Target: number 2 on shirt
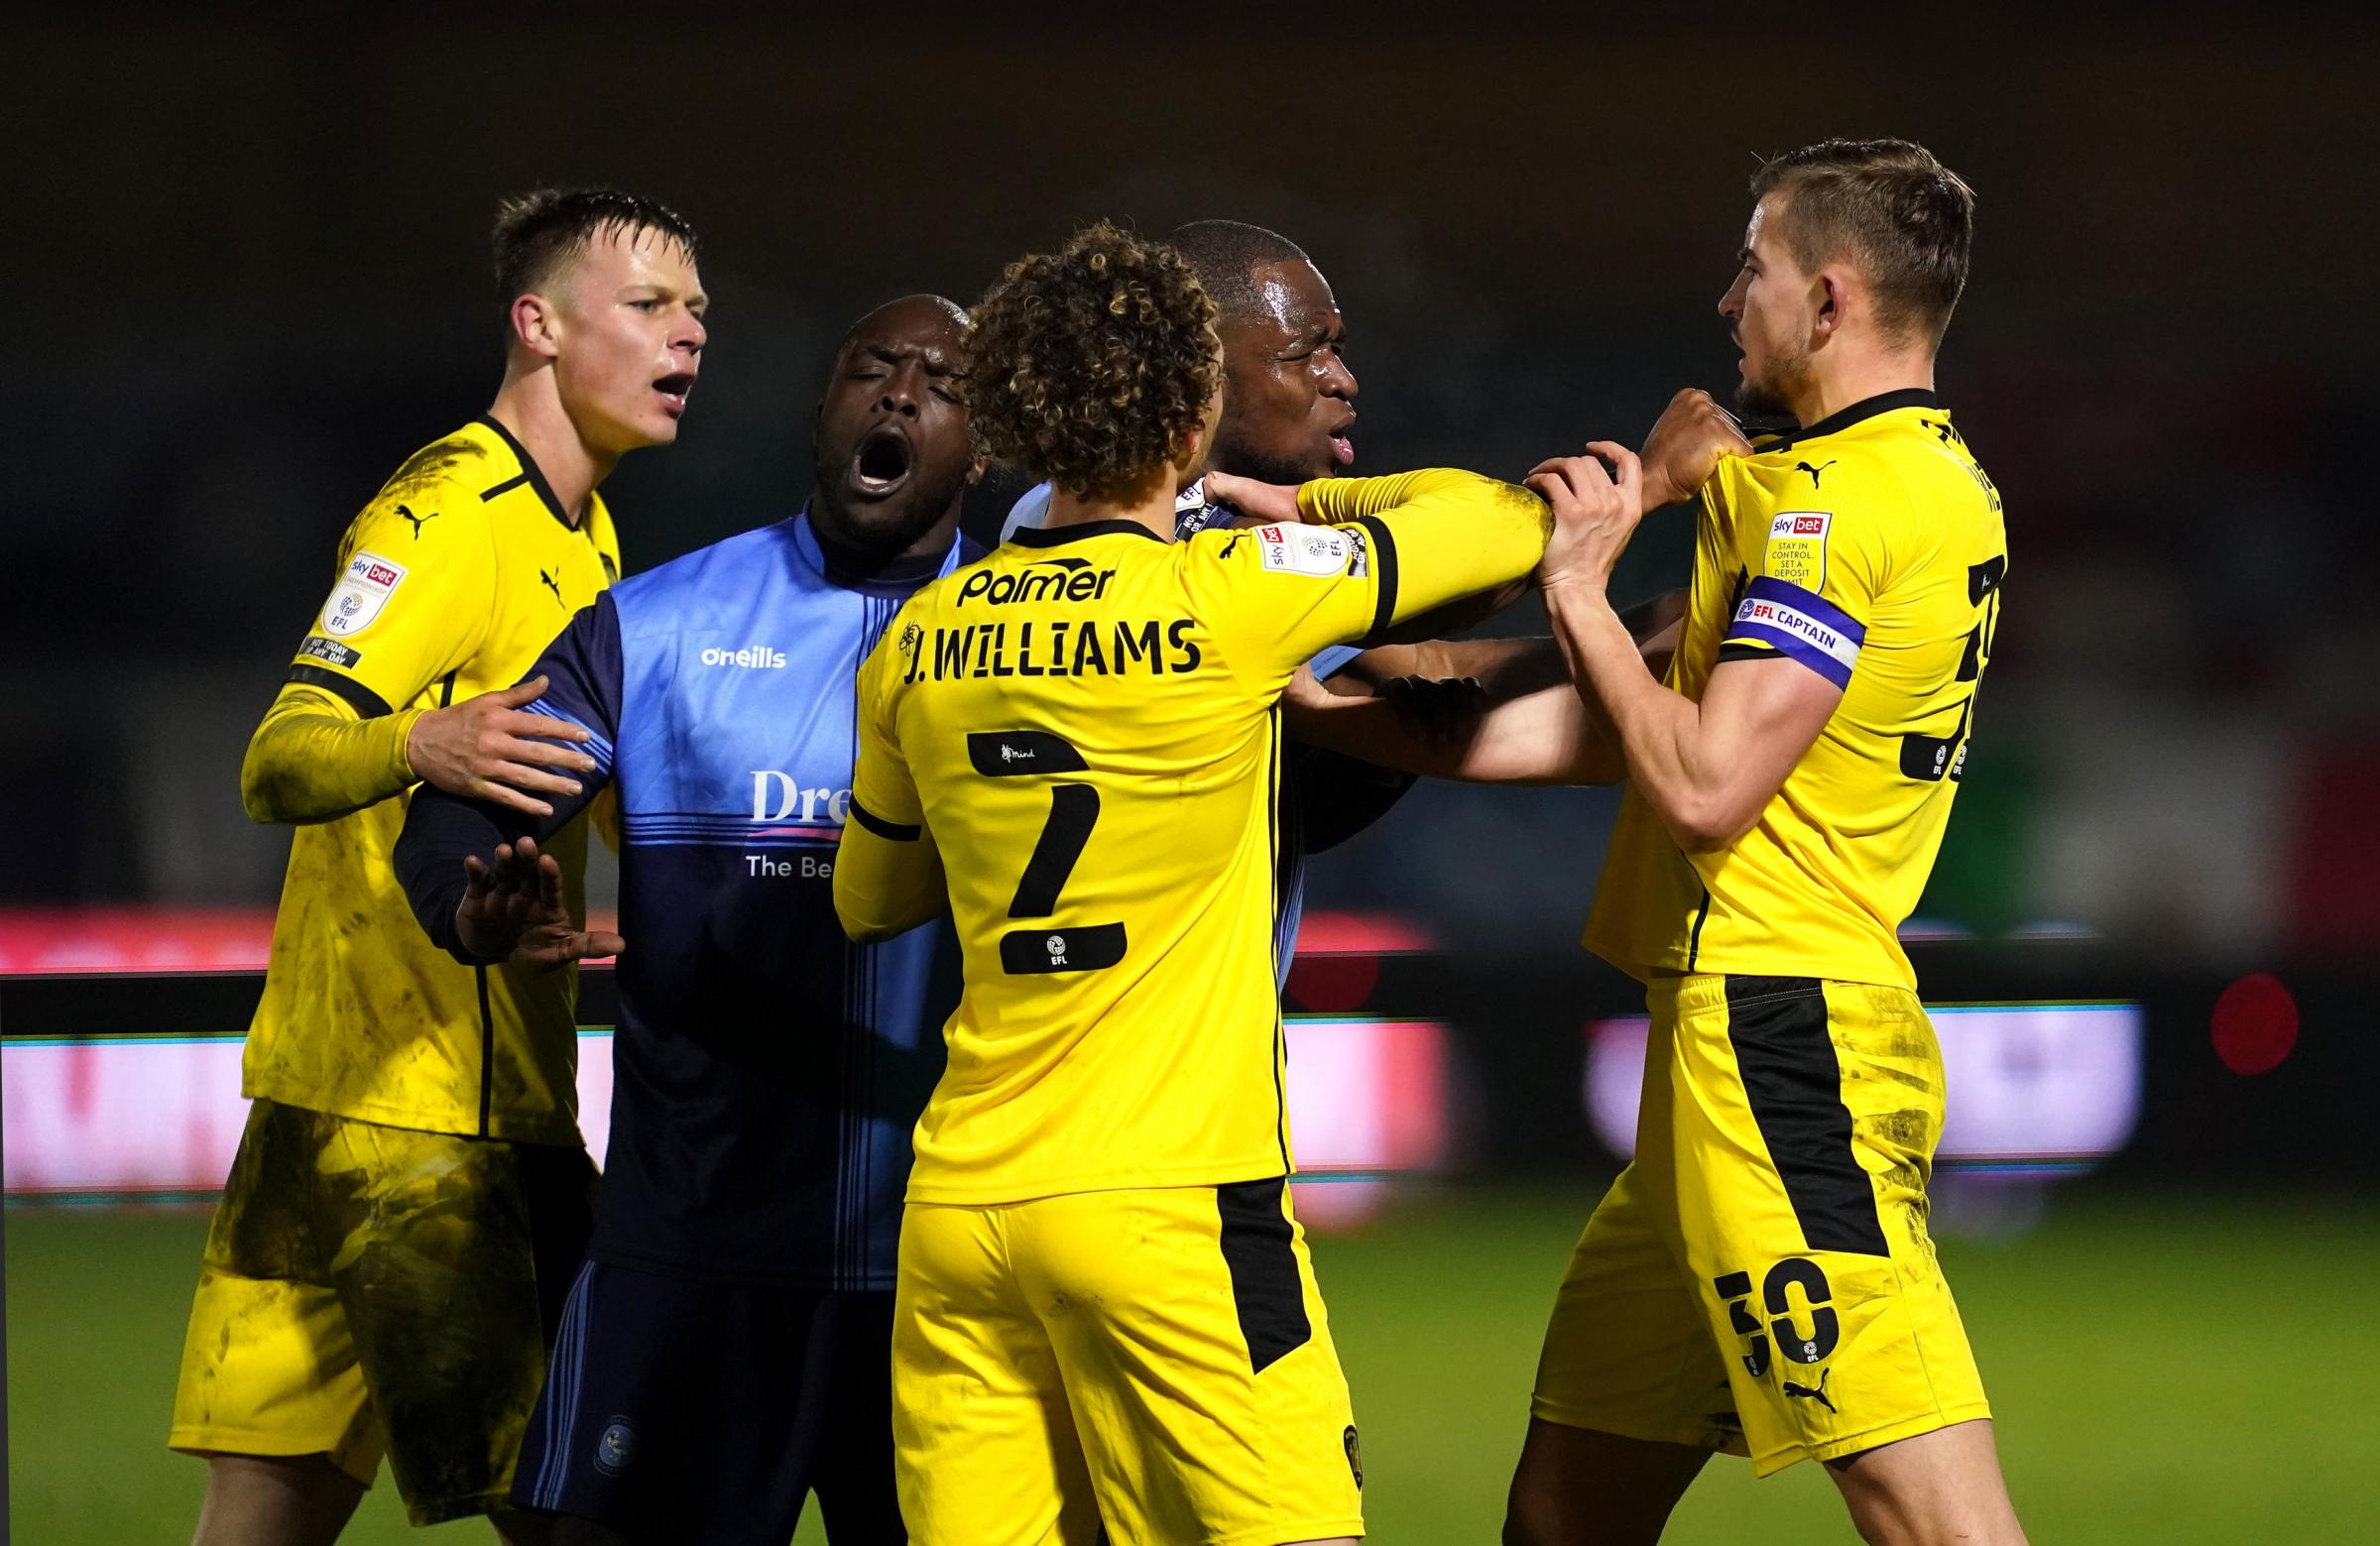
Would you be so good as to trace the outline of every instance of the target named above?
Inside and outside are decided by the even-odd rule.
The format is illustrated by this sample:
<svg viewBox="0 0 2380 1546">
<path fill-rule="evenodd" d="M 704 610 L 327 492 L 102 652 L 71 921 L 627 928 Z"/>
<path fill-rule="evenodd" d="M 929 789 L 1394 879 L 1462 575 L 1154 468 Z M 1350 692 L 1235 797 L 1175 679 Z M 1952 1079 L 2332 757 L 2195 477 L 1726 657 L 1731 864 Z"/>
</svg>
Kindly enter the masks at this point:
<svg viewBox="0 0 2380 1546">
<path fill-rule="evenodd" d="M 1099 816 L 1099 791 L 1087 782 L 1063 781 L 1052 784 L 1050 811 L 1018 883 L 1008 912 L 1012 919 L 1043 919 L 1055 916 L 1061 892 L 1088 843 Z M 1004 971 L 1015 975 L 1104 970 L 1121 962 L 1128 942 L 1123 922 L 1042 926 L 1010 930 L 1001 937 L 1000 952 Z M 1061 737 L 1039 730 L 1012 730 L 969 733 L 967 746 L 974 771 L 987 777 L 1048 776 L 1089 771 L 1080 753 Z"/>
</svg>

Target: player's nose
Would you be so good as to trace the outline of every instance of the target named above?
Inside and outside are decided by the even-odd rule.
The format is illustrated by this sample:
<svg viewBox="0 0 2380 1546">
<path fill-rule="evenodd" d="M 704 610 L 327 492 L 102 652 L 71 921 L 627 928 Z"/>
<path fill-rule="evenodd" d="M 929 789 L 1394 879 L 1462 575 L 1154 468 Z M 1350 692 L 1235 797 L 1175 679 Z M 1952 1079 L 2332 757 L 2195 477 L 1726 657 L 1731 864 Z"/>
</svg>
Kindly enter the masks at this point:
<svg viewBox="0 0 2380 1546">
<path fill-rule="evenodd" d="M 878 408 L 889 413 L 898 413 L 914 418 L 919 411 L 920 393 L 919 370 L 913 365 L 896 370 L 888 380 L 879 401 Z"/>
</svg>

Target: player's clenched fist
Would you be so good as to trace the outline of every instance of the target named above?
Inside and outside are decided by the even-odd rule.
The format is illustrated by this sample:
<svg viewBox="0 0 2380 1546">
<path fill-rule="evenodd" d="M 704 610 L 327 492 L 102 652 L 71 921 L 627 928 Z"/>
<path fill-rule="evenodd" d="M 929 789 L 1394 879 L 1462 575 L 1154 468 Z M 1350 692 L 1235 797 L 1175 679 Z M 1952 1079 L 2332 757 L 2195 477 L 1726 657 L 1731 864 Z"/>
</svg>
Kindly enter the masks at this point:
<svg viewBox="0 0 2380 1546">
<path fill-rule="evenodd" d="M 589 739 L 587 731 L 563 720 L 522 711 L 544 692 L 548 680 L 543 675 L 422 715 L 411 728 L 405 753 L 415 775 L 451 794 L 484 799 L 535 815 L 549 815 L 552 808 L 537 793 L 574 796 L 581 791 L 579 781 L 553 770 L 591 772 L 597 763 L 574 746 Z"/>
<path fill-rule="evenodd" d="M 1555 526 L 1537 572 L 1541 588 L 1579 585 L 1601 590 L 1643 514 L 1643 468 L 1637 455 L 1613 441 L 1594 441 L 1588 445 L 1589 455 L 1548 459 L 1533 470 L 1524 482 L 1549 503 Z"/>
<path fill-rule="evenodd" d="M 1644 470 L 1643 498 L 1648 511 L 1690 500 L 1714 472 L 1722 455 L 1749 455 L 1752 448 L 1733 417 L 1704 390 L 1691 388 L 1678 391 L 1646 438 L 1642 454 Z"/>
</svg>

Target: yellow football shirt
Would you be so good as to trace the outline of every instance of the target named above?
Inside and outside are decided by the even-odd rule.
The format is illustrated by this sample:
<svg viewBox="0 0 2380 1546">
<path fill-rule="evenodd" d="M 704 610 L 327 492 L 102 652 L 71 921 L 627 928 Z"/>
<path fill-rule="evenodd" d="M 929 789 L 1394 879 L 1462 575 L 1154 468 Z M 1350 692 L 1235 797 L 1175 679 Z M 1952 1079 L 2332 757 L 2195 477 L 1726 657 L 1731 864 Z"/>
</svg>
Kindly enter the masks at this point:
<svg viewBox="0 0 2380 1546">
<path fill-rule="evenodd" d="M 244 1052 L 243 1094 L 394 1127 L 556 1144 L 576 1144 L 574 968 L 551 974 L 463 966 L 432 945 L 416 922 L 391 865 L 411 790 L 334 819 L 296 828 L 263 992 Z M 597 497 L 574 528 L 531 458 L 493 418 L 482 417 L 413 455 L 349 527 L 340 544 L 338 576 L 287 678 L 338 696 L 365 718 L 454 702 L 516 683 L 574 613 L 618 576 L 619 552 L 610 517 Z M 564 872 L 573 915 L 583 915 L 584 824 L 573 824 L 549 846 Z"/>
<path fill-rule="evenodd" d="M 1785 655 L 1772 669 L 1814 669 L 1844 688 L 1822 733 L 1745 835 L 1719 852 L 1685 855 L 1634 788 L 1625 791 L 1584 940 L 1588 948 L 1640 977 L 1659 971 L 1814 977 L 1915 988 L 1913 972 L 1895 933 L 1919 900 L 1942 842 L 1998 618 L 2007 549 L 1999 496 L 1931 392 L 1913 389 L 1875 397 L 1740 458 L 1725 458 L 1701 492 L 1687 628 L 1670 666 L 1669 686 L 1698 700 L 1717 662 L 1741 656 Z"/>
<path fill-rule="evenodd" d="M 1464 472 L 1308 483 L 1299 502 L 1315 525 L 1205 531 L 1178 544 L 1126 521 L 1021 531 L 985 560 L 921 590 L 894 620 L 859 677 L 860 752 L 834 888 L 845 925 L 864 934 L 902 916 L 939 854 L 962 946 L 966 988 L 946 1030 L 948 1067 L 917 1127 L 912 1200 L 980 1205 L 1099 1189 L 1230 1183 L 1290 1170 L 1273 949 L 1281 688 L 1316 652 L 1528 572 L 1542 552 L 1550 518 L 1532 494 Z"/>
</svg>

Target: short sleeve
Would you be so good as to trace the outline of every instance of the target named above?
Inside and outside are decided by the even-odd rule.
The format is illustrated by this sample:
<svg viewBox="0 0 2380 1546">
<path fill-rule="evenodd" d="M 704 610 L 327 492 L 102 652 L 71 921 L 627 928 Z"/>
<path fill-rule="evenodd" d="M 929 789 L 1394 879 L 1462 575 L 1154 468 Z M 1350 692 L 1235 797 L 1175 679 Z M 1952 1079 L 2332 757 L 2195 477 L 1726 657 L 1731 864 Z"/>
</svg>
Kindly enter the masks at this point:
<svg viewBox="0 0 2380 1546">
<path fill-rule="evenodd" d="M 352 523 L 341 544 L 340 567 L 328 597 L 300 645 L 286 679 L 313 683 L 338 694 L 367 718 L 405 707 L 437 679 L 458 668 L 480 650 L 494 604 L 495 570 L 490 533 L 476 501 L 438 500 L 436 490 L 409 492 L 403 500 L 385 494 Z"/>
<path fill-rule="evenodd" d="M 1380 567 L 1383 555 L 1376 535 L 1361 527 L 1287 525 L 1208 530 L 1188 539 L 1183 557 L 1184 584 L 1198 622 L 1218 643 L 1227 665 L 1260 693 L 1276 693 L 1296 666 L 1326 648 L 1357 639 L 1384 624 Z"/>
<path fill-rule="evenodd" d="M 1829 477 L 1827 508 L 1780 509 L 1770 514 L 1756 568 L 1747 563 L 1748 577 L 1721 645 L 1722 659 L 1771 653 L 1788 655 L 1841 687 L 1848 684 L 1889 572 L 1888 535 L 1904 515 L 1906 502 L 1891 471 L 1845 460 Z"/>
</svg>

